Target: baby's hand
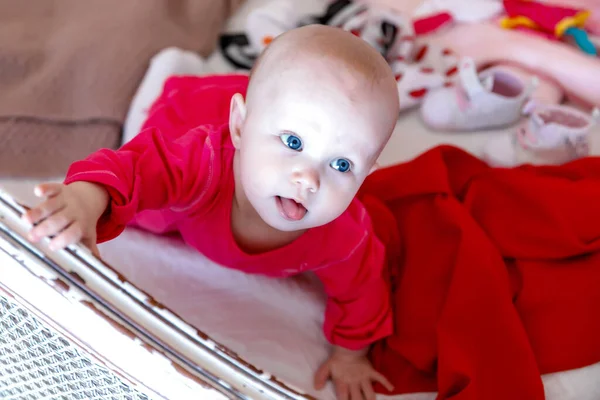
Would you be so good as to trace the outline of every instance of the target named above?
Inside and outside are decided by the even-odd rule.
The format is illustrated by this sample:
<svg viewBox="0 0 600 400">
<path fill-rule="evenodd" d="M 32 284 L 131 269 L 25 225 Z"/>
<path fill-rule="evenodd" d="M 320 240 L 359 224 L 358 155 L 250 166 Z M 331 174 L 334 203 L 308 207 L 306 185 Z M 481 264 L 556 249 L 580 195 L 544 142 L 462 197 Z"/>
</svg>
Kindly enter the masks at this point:
<svg viewBox="0 0 600 400">
<path fill-rule="evenodd" d="M 38 185 L 35 189 L 36 196 L 46 198 L 43 202 L 23 215 L 23 219 L 29 223 L 35 225 L 29 233 L 29 240 L 36 242 L 45 237 L 54 236 L 49 245 L 52 250 L 62 249 L 80 241 L 90 249 L 94 255 L 99 256 L 99 252 L 96 243 L 96 228 L 97 222 L 108 206 L 108 194 L 105 189 L 98 185 L 85 182 L 78 182 L 68 185 L 50 183 Z"/>
<path fill-rule="evenodd" d="M 318 391 L 323 388 L 330 377 L 335 385 L 336 395 L 338 400 L 375 400 L 375 395 L 372 386 L 373 381 L 378 382 L 390 391 L 394 389 L 388 380 L 374 369 L 366 356 L 366 351 L 352 351 L 338 347 L 335 347 L 331 356 L 319 369 L 315 375 L 315 387 Z"/>
</svg>

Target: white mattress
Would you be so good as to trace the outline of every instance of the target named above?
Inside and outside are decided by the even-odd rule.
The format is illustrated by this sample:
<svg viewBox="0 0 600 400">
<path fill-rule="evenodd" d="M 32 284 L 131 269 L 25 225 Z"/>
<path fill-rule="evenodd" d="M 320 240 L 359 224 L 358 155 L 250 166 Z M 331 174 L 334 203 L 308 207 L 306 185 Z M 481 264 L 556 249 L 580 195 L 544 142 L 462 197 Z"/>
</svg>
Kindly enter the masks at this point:
<svg viewBox="0 0 600 400">
<path fill-rule="evenodd" d="M 158 237 L 135 230 L 127 230 L 121 237 L 100 247 L 105 260 L 122 272 L 127 278 L 182 317 L 256 366 L 276 375 L 282 380 L 320 399 L 334 399 L 331 386 L 319 394 L 312 389 L 312 374 L 328 354 L 328 345 L 322 333 L 324 298 L 317 281 L 308 276 L 282 280 L 273 280 L 226 269 L 214 264 L 174 239 Z M 380 160 L 383 165 L 407 160 L 432 147 L 444 143 L 456 145 L 478 155 L 482 145 L 494 135 L 504 134 L 503 131 L 455 134 L 437 134 L 429 131 L 421 123 L 417 112 L 409 111 L 400 117 L 394 134 Z M 600 364 L 580 370 L 560 373 L 544 377 L 548 399 L 564 400 L 571 399 L 583 400 L 600 398 Z M 0 186 L 30 205 L 36 202 L 31 193 L 35 181 L 0 181 Z M 230 29 L 240 26 L 246 11 L 266 0 L 249 0 L 247 5 L 231 20 Z M 214 71 L 226 70 L 221 56 L 216 55 L 209 62 Z M 394 398 L 410 400 L 434 399 L 434 394 L 416 394 Z M 300 3 L 307 11 L 322 0 L 312 0 Z"/>
</svg>

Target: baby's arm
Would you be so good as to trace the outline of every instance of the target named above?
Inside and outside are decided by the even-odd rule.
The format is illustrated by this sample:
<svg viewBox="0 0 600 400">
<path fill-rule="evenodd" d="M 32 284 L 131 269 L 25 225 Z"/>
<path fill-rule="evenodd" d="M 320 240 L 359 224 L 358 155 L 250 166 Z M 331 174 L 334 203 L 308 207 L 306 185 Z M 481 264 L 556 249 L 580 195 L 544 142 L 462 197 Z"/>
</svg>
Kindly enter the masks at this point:
<svg viewBox="0 0 600 400">
<path fill-rule="evenodd" d="M 326 337 L 333 346 L 330 356 L 319 369 L 315 375 L 315 387 L 320 390 L 330 378 L 333 382 L 339 399 L 374 399 L 372 383 L 377 382 L 387 389 L 393 390 L 388 380 L 373 368 L 367 357 L 371 344 L 390 335 L 393 330 L 392 315 L 390 301 L 390 288 L 384 276 L 386 261 L 385 248 L 375 236 L 370 227 L 370 220 L 363 219 L 342 224 L 339 228 L 345 235 L 336 235 L 334 231 L 327 235 L 331 238 L 344 238 L 338 243 L 332 243 L 332 248 L 349 248 L 345 258 L 315 271 L 317 275 L 323 283 L 328 297 L 324 328 Z M 356 223 L 360 226 L 350 226 Z"/>
<path fill-rule="evenodd" d="M 209 171 L 212 147 L 206 146 L 207 132 L 202 130 L 193 130 L 176 140 L 167 138 L 157 129 L 149 128 L 118 150 L 103 149 L 72 165 L 63 184 L 45 185 L 38 187 L 38 194 L 47 199 L 24 216 L 31 223 L 40 224 L 31 230 L 32 240 L 59 234 L 53 241 L 53 247 L 60 249 L 83 239 L 93 250 L 96 244 L 117 237 L 139 211 L 174 207 L 185 208 L 199 203 L 209 177 L 202 171 Z"/>
<path fill-rule="evenodd" d="M 57 235 L 51 243 L 57 250 L 81 240 L 95 251 L 96 244 L 116 237 L 137 212 L 147 209 L 159 209 L 169 205 L 188 205 L 197 203 L 207 177 L 201 172 L 208 170 L 207 165 L 212 147 L 205 146 L 209 132 L 192 127 L 222 119 L 214 102 L 221 105 L 219 93 L 210 85 L 173 78 L 168 83 L 168 87 L 154 104 L 141 133 L 117 151 L 103 149 L 72 165 L 63 184 L 43 184 L 36 189 L 38 196 L 45 198 L 44 202 L 27 213 L 24 218 L 29 222 L 37 225 L 31 232 L 31 240 L 38 240 L 43 237 Z M 199 104 L 207 106 L 199 109 Z M 205 86 L 209 89 L 201 90 Z"/>
</svg>

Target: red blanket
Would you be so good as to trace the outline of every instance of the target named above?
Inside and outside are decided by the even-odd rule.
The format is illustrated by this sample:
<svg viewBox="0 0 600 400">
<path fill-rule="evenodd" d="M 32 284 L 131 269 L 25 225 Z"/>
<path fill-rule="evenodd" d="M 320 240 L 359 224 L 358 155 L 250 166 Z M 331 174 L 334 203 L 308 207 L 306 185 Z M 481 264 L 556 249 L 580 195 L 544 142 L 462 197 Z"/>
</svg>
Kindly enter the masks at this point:
<svg viewBox="0 0 600 400">
<path fill-rule="evenodd" d="M 392 381 L 398 393 L 438 390 L 440 399 L 469 400 L 544 399 L 544 392 L 540 375 L 589 365 L 600 361 L 600 168 L 600 158 L 587 158 L 559 167 L 522 167 L 515 169 L 493 169 L 463 151 L 449 147 L 438 147 L 408 163 L 380 170 L 369 178 L 360 194 L 365 199 L 373 196 L 386 204 L 385 213 L 374 206 L 384 223 L 397 225 L 400 241 L 397 259 L 391 269 L 396 323 L 394 335 L 374 346 L 371 356 L 374 365 Z"/>
</svg>

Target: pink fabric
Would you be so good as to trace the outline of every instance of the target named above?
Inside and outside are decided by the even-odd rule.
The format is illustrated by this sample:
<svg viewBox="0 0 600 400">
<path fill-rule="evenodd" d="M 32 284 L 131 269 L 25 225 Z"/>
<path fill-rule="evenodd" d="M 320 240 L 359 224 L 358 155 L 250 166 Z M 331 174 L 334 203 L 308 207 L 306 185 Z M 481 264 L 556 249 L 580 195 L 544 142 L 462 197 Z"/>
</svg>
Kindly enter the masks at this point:
<svg viewBox="0 0 600 400">
<path fill-rule="evenodd" d="M 65 184 L 83 180 L 105 185 L 111 196 L 110 209 L 100 222 L 98 228 L 99 241 L 107 241 L 119 235 L 130 221 L 137 217 L 137 224 L 155 233 L 179 232 L 185 242 L 218 264 L 246 272 L 275 277 L 285 277 L 312 270 L 323 282 L 328 298 L 324 326 L 325 335 L 331 343 L 351 349 L 362 348 L 392 333 L 390 290 L 384 274 L 387 256 L 385 247 L 378 238 L 386 239 L 396 231 L 374 233 L 370 217 L 362 203 L 356 199 L 344 214 L 330 224 L 310 230 L 293 243 L 272 251 L 258 254 L 247 254 L 236 245 L 231 229 L 231 213 L 234 185 L 232 162 L 235 150 L 230 140 L 228 125 L 230 99 L 237 92 L 245 94 L 248 78 L 240 76 L 179 77 L 168 80 L 162 95 L 154 105 L 142 132 L 118 151 L 102 150 L 71 166 Z M 322 245 L 326 238 L 329 244 L 325 249 Z"/>
<path fill-rule="evenodd" d="M 516 28 L 512 28 L 512 30 L 525 34 L 535 36 L 533 37 L 538 37 L 543 39 L 555 41 L 559 41 L 560 39 L 555 36 L 554 34 L 541 31 L 527 28 L 523 27 L 514 27 Z"/>
<path fill-rule="evenodd" d="M 567 95 L 579 99 L 587 105 L 600 105 L 600 81 L 596 78 L 600 67 L 600 59 L 589 56 L 572 46 L 547 40 L 536 36 L 502 28 L 495 22 L 490 22 L 467 24 L 458 24 L 438 35 L 431 35 L 430 40 L 433 45 L 451 49 L 460 56 L 467 56 L 472 57 L 479 68 L 491 65 L 502 64 L 512 64 L 545 78 L 561 87 Z"/>
</svg>

